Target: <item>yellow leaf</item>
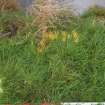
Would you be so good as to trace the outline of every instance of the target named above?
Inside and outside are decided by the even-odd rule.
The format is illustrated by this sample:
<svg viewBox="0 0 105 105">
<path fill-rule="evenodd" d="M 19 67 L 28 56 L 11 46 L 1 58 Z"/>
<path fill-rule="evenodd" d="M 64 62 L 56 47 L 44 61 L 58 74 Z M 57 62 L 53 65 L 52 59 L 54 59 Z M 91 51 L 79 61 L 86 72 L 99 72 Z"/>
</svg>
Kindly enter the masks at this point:
<svg viewBox="0 0 105 105">
<path fill-rule="evenodd" d="M 78 33 L 76 31 L 72 31 L 71 36 L 72 34 L 72 38 L 75 43 L 77 43 L 79 39 L 78 37 Z"/>
<path fill-rule="evenodd" d="M 54 40 L 57 39 L 57 35 L 53 33 L 49 33 L 51 34 L 49 36 L 50 40 Z"/>
<path fill-rule="evenodd" d="M 62 32 L 63 37 L 62 40 L 64 42 L 66 42 L 67 38 L 67 33 L 66 32 Z"/>
</svg>

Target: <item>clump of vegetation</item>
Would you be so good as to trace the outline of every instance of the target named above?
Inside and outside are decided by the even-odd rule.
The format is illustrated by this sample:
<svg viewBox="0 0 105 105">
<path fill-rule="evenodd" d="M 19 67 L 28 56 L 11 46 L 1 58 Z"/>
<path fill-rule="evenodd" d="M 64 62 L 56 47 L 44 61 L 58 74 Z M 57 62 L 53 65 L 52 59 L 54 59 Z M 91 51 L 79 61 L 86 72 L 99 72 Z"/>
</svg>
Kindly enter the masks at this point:
<svg viewBox="0 0 105 105">
<path fill-rule="evenodd" d="M 88 17 L 93 16 L 100 17 L 104 17 L 105 19 L 105 8 L 100 7 L 96 6 L 91 7 L 88 11 L 86 11 L 83 15 L 83 17 Z"/>
<path fill-rule="evenodd" d="M 72 13 L 71 13 L 70 9 L 69 9 L 65 7 L 60 6 L 58 2 L 55 0 L 51 1 L 53 0 L 45 0 L 47 1 L 43 0 L 35 0 L 31 6 L 29 6 L 31 7 L 27 9 L 29 9 L 28 12 L 34 16 L 35 16 L 33 23 L 34 24 L 37 26 L 38 30 L 45 29 L 46 26 L 48 30 L 50 28 L 54 28 L 56 27 L 55 22 L 56 22 L 61 25 L 62 21 L 65 21 L 65 23 L 68 19 L 66 21 L 65 17 L 72 17 Z M 61 19 L 63 20 L 60 20 Z"/>
<path fill-rule="evenodd" d="M 105 8 L 100 7 L 96 6 L 94 6 L 92 7 L 81 16 L 83 18 L 89 18 L 90 17 L 94 19 L 94 21 L 98 22 L 99 23 L 103 26 L 105 26 Z M 93 23 L 94 25 L 94 22 Z"/>
<path fill-rule="evenodd" d="M 81 17 L 78 21 L 78 18 L 69 18 L 69 15 L 67 15 L 67 21 L 71 21 L 64 25 L 66 28 L 61 29 L 60 27 L 55 29 L 50 29 L 50 26 L 56 25 L 56 19 L 63 20 L 68 13 L 64 12 L 64 17 L 55 12 L 51 10 L 53 14 L 48 13 L 45 17 L 46 8 L 46 4 L 43 1 L 38 3 L 39 4 L 41 3 L 41 11 L 39 7 L 40 13 L 36 12 L 34 16 L 39 16 L 36 18 L 31 16 L 27 16 L 24 14 L 16 11 L 14 12 L 5 11 L 0 13 L 0 31 L 4 30 L 6 26 L 12 22 L 16 22 L 16 26 L 21 27 L 17 30 L 17 34 L 15 37 L 0 39 L 0 75 L 1 85 L 3 93 L 0 95 L 0 99 L 6 100 L 5 102 L 13 103 L 13 104 L 25 102 L 29 102 L 33 103 L 40 102 L 68 102 L 73 101 L 71 102 L 88 101 L 104 101 L 105 88 L 105 81 L 104 77 L 105 67 L 105 48 L 104 50 L 105 43 L 105 38 L 104 36 L 105 32 L 105 28 L 100 24 L 96 21 L 93 20 L 95 16 Z M 41 29 L 41 33 L 42 37 L 40 43 L 45 50 L 39 48 L 39 53 L 38 51 L 38 47 L 35 43 L 34 33 L 37 31 Z M 53 25 L 47 24 L 53 21 Z M 42 6 L 45 6 L 45 10 L 43 10 Z M 47 42 L 51 39 L 48 45 Z M 34 24 L 30 24 L 33 22 Z M 35 29 L 36 24 L 37 26 Z"/>
<path fill-rule="evenodd" d="M 20 11 L 15 12 L 13 11 L 14 12 L 8 11 L 2 11 L 4 12 L 0 12 L 0 39 L 8 37 L 11 38 L 14 36 L 15 36 L 20 33 L 26 35 L 25 33 L 26 33 L 31 29 L 31 25 L 32 19 L 30 16 L 26 16 L 26 14 Z M 21 36 L 20 34 L 19 36 Z"/>
<path fill-rule="evenodd" d="M 0 0 L 0 11 L 6 10 L 10 10 L 14 11 L 15 10 L 19 10 L 19 3 L 18 5 L 17 0 Z"/>
<path fill-rule="evenodd" d="M 38 49 L 40 49 L 40 52 L 42 48 L 43 49 L 46 44 L 51 39 L 49 38 L 54 36 L 55 35 L 51 32 L 54 31 L 56 31 L 56 29 L 65 30 L 65 27 L 68 26 L 66 25 L 70 23 L 70 18 L 72 17 L 72 13 L 71 12 L 69 8 L 69 10 L 65 7 L 61 7 L 57 2 L 56 0 L 45 0 L 47 1 L 43 0 L 35 0 L 31 6 L 29 6 L 31 7 L 27 9 L 29 9 L 29 13 L 33 15 L 34 16 L 34 20 L 33 23 L 35 27 L 36 25 L 37 31 L 35 35 L 36 40 Z M 43 46 L 42 44 L 43 41 Z"/>
<path fill-rule="evenodd" d="M 7 101 L 11 103 L 22 102 L 26 101 L 29 102 L 50 102 L 77 101 L 103 101 L 105 92 L 104 90 L 105 84 L 104 76 L 105 68 L 104 57 L 105 59 L 105 52 L 104 48 L 105 42 L 104 33 L 105 35 L 105 30 L 101 25 L 96 22 L 93 25 L 93 18 L 88 18 L 81 20 L 81 22 L 77 22 L 76 25 L 69 26 L 69 30 L 65 34 L 59 31 L 58 29 L 57 32 L 53 34 L 58 37 L 51 41 L 41 54 L 36 51 L 37 47 L 34 43 L 36 41 L 32 38 L 34 30 L 33 26 L 31 30 L 32 31 L 24 33 L 27 35 L 24 35 L 20 32 L 19 34 L 21 35 L 20 40 L 18 36 L 11 39 L 4 39 L 0 41 L 0 75 L 2 82 L 2 87 L 3 91 L 2 98 L 6 97 Z M 61 36 L 65 35 L 63 36 L 67 35 L 66 39 L 62 40 Z"/>
</svg>

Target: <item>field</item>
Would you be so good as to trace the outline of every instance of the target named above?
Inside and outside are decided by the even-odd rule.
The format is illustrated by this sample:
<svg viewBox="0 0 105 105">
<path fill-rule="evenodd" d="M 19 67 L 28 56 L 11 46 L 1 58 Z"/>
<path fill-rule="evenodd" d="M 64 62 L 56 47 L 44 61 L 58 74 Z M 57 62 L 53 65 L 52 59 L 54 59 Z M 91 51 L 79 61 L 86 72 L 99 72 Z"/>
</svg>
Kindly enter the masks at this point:
<svg viewBox="0 0 105 105">
<path fill-rule="evenodd" d="M 57 37 L 52 40 L 48 41 L 48 43 L 42 51 L 38 51 L 36 44 L 35 46 L 35 41 L 34 32 L 36 31 L 32 25 L 30 24 L 32 20 L 31 16 L 27 16 L 23 13 L 13 12 L 12 13 L 6 12 L 0 12 L 0 30 L 3 31 L 5 24 L 4 26 L 5 21 L 16 19 L 22 20 L 22 25 L 18 31 L 16 35 L 9 37 L 0 38 L 0 70 L 1 86 L 3 90 L 0 94 L 0 103 L 5 102 L 14 103 L 20 103 L 25 101 L 34 103 L 45 102 L 70 102 L 93 101 L 105 101 L 105 96 L 104 98 L 105 92 L 105 31 L 104 20 L 105 16 L 100 12 L 100 16 L 93 12 L 89 11 L 82 16 L 77 18 L 77 17 L 71 19 L 72 22 L 65 27 L 68 27 L 64 30 L 58 29 L 52 33 Z"/>
</svg>

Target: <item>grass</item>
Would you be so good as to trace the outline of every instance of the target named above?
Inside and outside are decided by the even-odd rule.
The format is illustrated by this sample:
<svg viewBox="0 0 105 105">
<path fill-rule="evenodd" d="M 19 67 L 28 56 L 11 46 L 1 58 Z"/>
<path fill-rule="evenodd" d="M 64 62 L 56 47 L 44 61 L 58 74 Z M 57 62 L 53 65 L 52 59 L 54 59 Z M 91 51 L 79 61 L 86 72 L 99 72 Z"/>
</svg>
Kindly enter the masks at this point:
<svg viewBox="0 0 105 105">
<path fill-rule="evenodd" d="M 95 20 L 94 16 L 90 16 L 92 17 L 83 18 L 68 26 L 66 32 L 68 37 L 65 42 L 61 40 L 61 35 L 63 34 L 61 30 L 57 30 L 56 34 L 60 37 L 59 38 L 51 41 L 49 43 L 43 51 L 42 53 L 38 53 L 35 45 L 34 34 L 35 29 L 31 27 L 27 30 L 19 31 L 15 37 L 9 38 L 0 39 L 0 75 L 2 82 L 2 86 L 3 92 L 1 95 L 1 99 L 5 99 L 9 102 L 12 103 L 28 101 L 29 102 L 41 102 L 45 101 L 50 102 L 67 102 L 94 101 L 98 101 L 100 102 L 105 100 L 104 93 L 105 95 L 105 38 L 105 28 L 99 23 Z M 76 44 L 72 38 L 72 33 L 74 30 L 78 35 L 79 40 Z M 1 15 L 0 20 L 2 23 L 2 19 L 7 15 Z M 23 16 L 19 14 L 20 17 Z M 17 15 L 12 15 L 15 16 Z"/>
<path fill-rule="evenodd" d="M 105 9 L 97 6 L 94 6 L 92 7 L 83 14 L 83 17 L 88 17 L 91 16 L 89 17 L 94 16 L 101 17 L 105 17 Z"/>
</svg>

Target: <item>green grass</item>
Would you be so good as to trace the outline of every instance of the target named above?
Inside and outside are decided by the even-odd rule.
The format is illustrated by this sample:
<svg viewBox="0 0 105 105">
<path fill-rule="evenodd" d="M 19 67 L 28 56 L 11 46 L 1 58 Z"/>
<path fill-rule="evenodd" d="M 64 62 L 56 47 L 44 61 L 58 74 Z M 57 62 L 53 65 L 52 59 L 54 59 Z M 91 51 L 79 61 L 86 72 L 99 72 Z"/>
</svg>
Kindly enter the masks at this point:
<svg viewBox="0 0 105 105">
<path fill-rule="evenodd" d="M 14 37 L 10 38 L 0 39 L 0 74 L 2 81 L 2 87 L 4 91 L 1 95 L 4 100 L 6 96 L 7 101 L 11 103 L 21 102 L 25 101 L 34 102 L 40 102 L 45 101 L 49 102 L 54 101 L 60 102 L 60 101 L 64 102 L 68 102 L 75 101 L 75 102 L 82 101 L 105 101 L 105 96 L 104 98 L 105 90 L 105 28 L 103 28 L 100 24 L 95 21 L 94 22 L 94 17 L 90 17 L 82 19 L 81 19 L 73 25 L 68 26 L 69 32 L 68 30 L 68 35 L 71 35 L 71 31 L 74 30 L 78 33 L 79 37 L 79 42 L 75 44 L 73 42 L 71 39 L 67 39 L 65 43 L 58 39 L 50 42 L 46 48 L 43 52 L 44 53 L 37 53 L 35 43 L 35 41 L 33 37 L 34 32 L 33 28 L 31 28 L 27 31 L 23 32 L 18 32 L 18 34 Z M 0 20 L 2 19 L 1 17 Z"/>
</svg>

